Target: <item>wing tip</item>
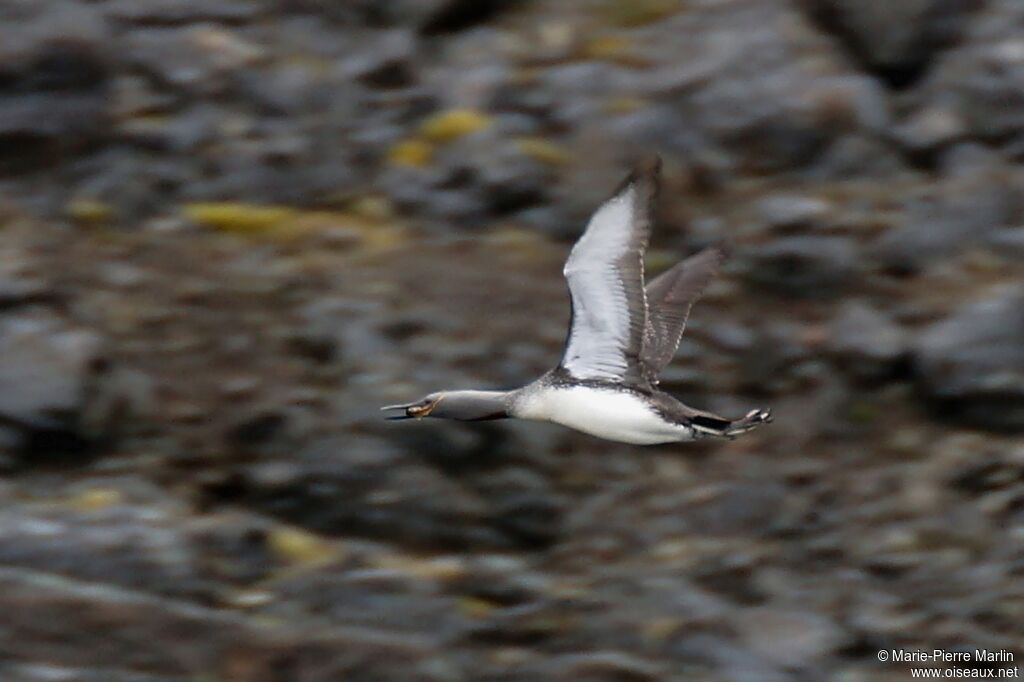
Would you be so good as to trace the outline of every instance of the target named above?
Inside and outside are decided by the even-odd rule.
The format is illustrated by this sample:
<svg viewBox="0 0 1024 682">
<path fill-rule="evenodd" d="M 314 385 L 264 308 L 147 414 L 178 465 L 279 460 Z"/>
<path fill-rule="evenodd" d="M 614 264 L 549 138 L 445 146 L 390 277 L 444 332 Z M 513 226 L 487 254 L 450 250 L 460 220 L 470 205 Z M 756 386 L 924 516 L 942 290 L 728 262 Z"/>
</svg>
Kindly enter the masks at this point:
<svg viewBox="0 0 1024 682">
<path fill-rule="evenodd" d="M 633 186 L 642 185 L 648 195 L 652 197 L 656 194 L 659 185 L 662 165 L 662 160 L 660 154 L 652 153 L 644 156 L 634 165 L 632 170 L 613 192 L 612 197 L 617 196 Z"/>
</svg>

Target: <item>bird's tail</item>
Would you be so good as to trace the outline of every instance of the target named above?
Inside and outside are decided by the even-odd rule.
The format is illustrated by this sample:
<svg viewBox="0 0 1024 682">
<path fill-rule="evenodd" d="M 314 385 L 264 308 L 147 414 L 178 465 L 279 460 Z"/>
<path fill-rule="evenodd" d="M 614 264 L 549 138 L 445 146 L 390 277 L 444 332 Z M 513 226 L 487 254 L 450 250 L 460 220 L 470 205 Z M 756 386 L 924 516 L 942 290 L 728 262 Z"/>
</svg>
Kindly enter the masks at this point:
<svg viewBox="0 0 1024 682">
<path fill-rule="evenodd" d="M 699 433 L 714 437 L 731 438 L 754 429 L 762 424 L 773 422 L 772 414 L 770 409 L 754 409 L 740 419 L 730 420 L 709 415 L 692 416 L 691 423 L 694 429 Z"/>
</svg>

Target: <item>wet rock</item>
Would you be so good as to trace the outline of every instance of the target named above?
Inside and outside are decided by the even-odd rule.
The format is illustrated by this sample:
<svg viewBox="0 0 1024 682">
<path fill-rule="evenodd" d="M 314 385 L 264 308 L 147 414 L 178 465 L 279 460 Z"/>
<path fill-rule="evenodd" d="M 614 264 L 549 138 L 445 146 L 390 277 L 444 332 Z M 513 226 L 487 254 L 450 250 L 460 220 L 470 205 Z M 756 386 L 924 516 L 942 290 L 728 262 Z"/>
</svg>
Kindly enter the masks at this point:
<svg viewBox="0 0 1024 682">
<path fill-rule="evenodd" d="M 793 236 L 779 239 L 748 249 L 742 258 L 743 276 L 753 285 L 778 294 L 802 298 L 830 298 L 839 294 L 851 280 L 858 270 L 859 253 L 856 244 L 851 238 L 836 236 Z"/>
<path fill-rule="evenodd" d="M 884 266 L 896 271 L 913 272 L 936 260 L 949 256 L 968 246 L 978 243 L 1013 220 L 1018 212 L 1019 197 L 1015 185 L 1014 172 L 996 156 L 971 144 L 952 149 L 946 162 L 948 179 L 938 188 L 926 188 L 908 200 L 904 225 L 886 233 L 879 241 L 876 248 Z"/>
<path fill-rule="evenodd" d="M 906 173 L 906 162 L 890 145 L 881 142 L 873 136 L 862 134 L 848 134 L 840 137 L 816 159 L 810 169 L 814 176 L 827 180 L 848 180 L 852 178 L 868 178 L 875 179 Z"/>
<path fill-rule="evenodd" d="M 908 349 L 906 336 L 902 329 L 880 311 L 861 301 L 850 301 L 843 304 L 830 326 L 828 346 L 830 352 L 843 370 L 860 380 L 879 380 L 891 376 L 896 370 Z"/>
<path fill-rule="evenodd" d="M 390 3 L 389 11 L 404 23 L 411 23 L 424 33 L 435 34 L 460 30 L 482 22 L 492 17 L 505 8 L 514 4 L 511 0 L 426 0 L 425 2 L 417 0 L 397 0 Z"/>
<path fill-rule="evenodd" d="M 1021 55 L 1024 45 L 1020 39 L 1020 30 L 1024 22 L 1024 8 L 1011 0 L 998 0 L 987 3 L 970 24 L 961 48 L 952 51 L 937 67 L 927 83 L 926 98 L 933 106 L 950 107 L 963 120 L 969 135 L 998 144 L 1010 142 L 1024 130 L 1024 116 L 1017 105 L 1024 96 L 1024 81 L 1021 77 Z"/>
<path fill-rule="evenodd" d="M 938 50 L 949 45 L 961 35 L 967 15 L 982 4 L 976 0 L 911 0 L 896 4 L 878 0 L 802 0 L 802 4 L 813 18 L 827 30 L 835 33 L 847 48 L 869 67 L 894 86 L 901 87 L 917 79 Z"/>
<path fill-rule="evenodd" d="M 367 45 L 347 62 L 345 69 L 352 77 L 370 86 L 389 88 L 401 87 L 411 85 L 414 79 L 415 68 L 414 61 L 416 54 L 416 38 L 410 31 L 399 29 L 375 34 L 369 41 Z"/>
<path fill-rule="evenodd" d="M 80 152 L 103 137 L 107 121 L 109 66 L 106 53 L 106 27 L 96 11 L 81 3 L 66 3 L 59 7 L 25 3 L 0 9 L 0 169 L 30 167 L 41 162 L 46 154 L 68 154 Z"/>
<path fill-rule="evenodd" d="M 840 628 L 828 618 L 818 614 L 767 607 L 748 610 L 743 616 L 741 627 L 744 637 L 754 651 L 781 666 L 790 667 L 814 667 L 819 660 L 827 657 L 843 643 L 844 637 Z"/>
<path fill-rule="evenodd" d="M 554 495 L 545 479 L 537 473 L 524 469 L 506 469 L 476 479 L 474 483 L 488 502 L 496 524 L 504 532 L 521 543 L 531 546 L 547 546 L 557 538 L 560 531 L 559 522 L 563 509 L 561 501 Z"/>
<path fill-rule="evenodd" d="M 988 297 L 962 307 L 946 320 L 936 323 L 925 331 L 915 349 L 915 367 L 922 389 L 947 414 L 968 423 L 995 430 L 1024 431 L 1024 291 L 1016 286 L 992 292 Z"/>
<path fill-rule="evenodd" d="M 105 4 L 105 9 L 111 18 L 128 23 L 143 25 L 165 26 L 204 22 L 233 23 L 250 21 L 259 17 L 266 9 L 266 3 L 261 0 L 228 0 L 214 4 L 196 3 L 189 0 L 114 0 Z"/>
<path fill-rule="evenodd" d="M 99 674 L 95 679 L 136 681 L 194 679 L 196 675 L 214 674 L 242 682 L 268 682 L 276 672 L 287 670 L 291 679 L 307 682 L 323 682 L 346 678 L 371 668 L 384 680 L 428 680 L 429 653 L 421 640 L 364 628 L 302 630 L 285 624 L 271 626 L 230 612 L 119 589 L 5 568 L 0 570 L 0 604 L 10 614 L 0 635 L 0 649 L 8 660 L 45 661 L 51 675 L 44 679 L 59 680 L 62 668 Z"/>
<path fill-rule="evenodd" d="M 872 80 L 848 73 L 832 56 L 796 10 L 779 3 L 737 3 L 732 20 L 722 21 L 723 15 L 713 12 L 684 12 L 669 20 L 679 31 L 692 37 L 668 46 L 667 36 L 652 38 L 650 47 L 665 50 L 675 58 L 665 62 L 670 78 L 657 86 L 682 115 L 683 120 L 728 153 L 737 169 L 766 172 L 807 166 L 839 136 L 854 130 L 870 130 L 884 124 L 888 117 L 886 99 Z M 778 60 L 773 56 L 783 52 L 800 56 L 790 60 Z M 737 21 L 742 15 L 744 28 L 741 36 Z"/>
<path fill-rule="evenodd" d="M 228 87 L 234 74 L 246 66 L 253 66 L 263 55 L 262 47 L 245 39 L 236 32 L 211 26 L 198 25 L 179 28 L 146 28 L 130 32 L 124 58 L 129 61 L 141 72 L 179 95 L 191 97 L 208 97 L 223 93 Z"/>
<path fill-rule="evenodd" d="M 54 446 L 62 444 L 73 452 L 84 449 L 79 421 L 85 408 L 93 367 L 100 357 L 101 339 L 90 331 L 74 327 L 52 314 L 38 310 L 0 318 L 0 412 L 6 428 L 15 428 L 21 435 L 23 446 L 30 447 L 34 439 L 41 439 Z"/>
<path fill-rule="evenodd" d="M 1015 227 L 994 232 L 988 237 L 988 244 L 1000 255 L 1009 259 L 1024 259 L 1024 227 Z"/>
<path fill-rule="evenodd" d="M 928 106 L 914 113 L 895 128 L 895 136 L 909 151 L 917 153 L 932 153 L 956 141 L 966 133 L 966 126 L 960 116 L 948 107 Z"/>
<path fill-rule="evenodd" d="M 189 539 L 173 516 L 182 510 L 164 506 L 160 511 L 146 504 L 138 504 L 132 497 L 153 503 L 155 495 L 140 481 L 127 486 L 115 484 L 64 491 L 56 505 L 21 505 L 2 512 L 3 527 L 0 531 L 0 561 L 6 566 L 140 590 L 144 592 L 197 599 L 209 590 L 199 566 L 194 562 Z"/>
<path fill-rule="evenodd" d="M 543 667 L 542 676 L 549 679 L 579 680 L 583 682 L 653 682 L 663 678 L 664 670 L 657 663 L 621 652 L 611 651 L 596 651 L 587 653 L 559 656 Z"/>
<path fill-rule="evenodd" d="M 814 197 L 783 195 L 779 194 L 770 196 L 759 202 L 756 207 L 759 218 L 774 231 L 782 232 L 791 232 L 812 231 L 825 222 L 834 209 L 831 203 L 826 200 Z"/>
<path fill-rule="evenodd" d="M 387 538 L 419 546 L 503 545 L 502 537 L 489 527 L 487 507 L 482 500 L 458 484 L 378 439 L 327 440 L 286 461 L 268 462 L 249 469 L 242 485 L 245 504 L 301 526 L 334 535 L 360 535 Z"/>
<path fill-rule="evenodd" d="M 386 567 L 340 570 L 336 567 L 309 575 L 283 579 L 276 587 L 277 596 L 293 611 L 297 608 L 307 609 L 318 619 L 335 625 L 371 627 L 397 634 L 421 634 L 438 641 L 443 641 L 456 635 L 467 625 L 455 599 L 442 593 L 437 584 L 443 581 L 442 576 L 417 575 L 413 572 L 420 568 L 412 566 L 404 567 L 400 557 L 379 557 Z M 276 610 L 272 605 L 266 612 L 272 613 Z"/>
</svg>

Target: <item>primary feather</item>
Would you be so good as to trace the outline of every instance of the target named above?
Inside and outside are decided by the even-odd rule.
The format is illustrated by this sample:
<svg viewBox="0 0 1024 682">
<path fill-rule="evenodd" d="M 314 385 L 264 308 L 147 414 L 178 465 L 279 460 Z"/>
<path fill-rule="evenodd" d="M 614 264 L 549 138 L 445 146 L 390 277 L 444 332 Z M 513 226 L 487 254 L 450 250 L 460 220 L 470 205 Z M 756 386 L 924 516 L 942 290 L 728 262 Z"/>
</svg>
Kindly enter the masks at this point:
<svg viewBox="0 0 1024 682">
<path fill-rule="evenodd" d="M 645 383 L 640 357 L 645 334 L 647 309 L 643 281 L 643 258 L 651 228 L 651 206 L 657 186 L 658 162 L 653 162 L 629 176 L 616 193 L 599 208 L 590 221 L 585 232 L 573 248 L 563 270 L 570 290 L 572 317 L 561 365 L 570 375 L 578 379 L 592 379 L 639 385 Z"/>
</svg>

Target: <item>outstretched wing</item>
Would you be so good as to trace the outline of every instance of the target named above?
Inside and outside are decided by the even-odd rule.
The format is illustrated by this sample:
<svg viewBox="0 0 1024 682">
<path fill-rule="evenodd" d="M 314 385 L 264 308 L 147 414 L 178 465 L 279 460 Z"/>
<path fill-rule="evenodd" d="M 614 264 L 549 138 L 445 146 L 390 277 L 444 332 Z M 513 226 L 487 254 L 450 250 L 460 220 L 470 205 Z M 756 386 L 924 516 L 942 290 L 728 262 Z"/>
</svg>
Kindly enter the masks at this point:
<svg viewBox="0 0 1024 682">
<path fill-rule="evenodd" d="M 726 251 L 717 247 L 710 247 L 682 261 L 660 275 L 647 285 L 646 294 L 648 307 L 646 327 L 641 354 L 645 377 L 649 383 L 656 384 L 658 375 L 672 359 L 678 347 L 692 305 L 697 301 L 726 258 Z"/>
<path fill-rule="evenodd" d="M 572 318 L 560 366 L 575 378 L 600 380 L 639 385 L 645 384 L 640 358 L 646 324 L 646 304 L 643 281 L 643 255 L 649 238 L 653 202 L 657 189 L 660 160 L 653 159 L 633 172 L 592 217 L 585 232 L 572 249 L 563 271 L 568 283 L 572 306 Z"/>
</svg>

